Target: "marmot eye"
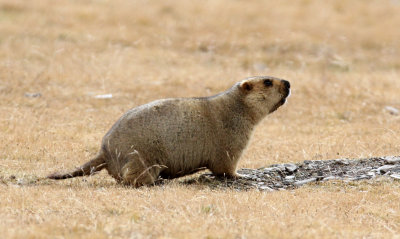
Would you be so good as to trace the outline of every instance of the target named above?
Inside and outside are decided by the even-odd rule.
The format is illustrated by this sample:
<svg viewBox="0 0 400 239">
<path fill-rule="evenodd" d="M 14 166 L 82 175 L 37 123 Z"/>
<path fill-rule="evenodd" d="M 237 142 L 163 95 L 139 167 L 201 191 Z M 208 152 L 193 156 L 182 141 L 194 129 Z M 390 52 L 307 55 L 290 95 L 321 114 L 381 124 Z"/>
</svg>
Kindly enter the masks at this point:
<svg viewBox="0 0 400 239">
<path fill-rule="evenodd" d="M 265 80 L 263 81 L 265 82 L 263 82 L 266 87 L 270 87 L 274 84 L 273 83 L 271 80 L 267 79 Z"/>
</svg>

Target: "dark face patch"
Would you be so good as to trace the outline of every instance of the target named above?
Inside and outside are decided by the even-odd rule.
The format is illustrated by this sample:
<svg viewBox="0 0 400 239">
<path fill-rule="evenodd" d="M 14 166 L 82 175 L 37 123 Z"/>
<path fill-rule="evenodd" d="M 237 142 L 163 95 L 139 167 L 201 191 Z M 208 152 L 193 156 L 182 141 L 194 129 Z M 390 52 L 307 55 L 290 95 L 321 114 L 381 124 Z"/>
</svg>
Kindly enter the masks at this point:
<svg viewBox="0 0 400 239">
<path fill-rule="evenodd" d="M 273 84 L 272 80 L 269 79 L 265 79 L 263 82 L 263 84 L 267 87 L 272 87 L 273 85 Z"/>
<path fill-rule="evenodd" d="M 254 88 L 253 87 L 252 83 L 248 82 L 243 82 L 240 86 L 241 89 L 245 91 L 250 91 Z"/>
</svg>

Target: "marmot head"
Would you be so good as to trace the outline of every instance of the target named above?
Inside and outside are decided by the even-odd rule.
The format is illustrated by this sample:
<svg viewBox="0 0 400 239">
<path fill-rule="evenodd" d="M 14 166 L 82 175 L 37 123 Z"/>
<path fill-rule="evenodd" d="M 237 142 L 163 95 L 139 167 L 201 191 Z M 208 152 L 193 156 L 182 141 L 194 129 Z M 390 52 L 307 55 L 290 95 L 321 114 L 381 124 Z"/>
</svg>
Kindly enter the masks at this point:
<svg viewBox="0 0 400 239">
<path fill-rule="evenodd" d="M 266 115 L 273 112 L 286 102 L 286 98 L 290 95 L 290 84 L 288 81 L 272 77 L 266 76 L 258 76 L 256 77 L 251 77 L 239 82 L 238 86 L 239 90 L 243 96 L 245 105 L 249 107 L 252 113 L 254 118 L 258 121 L 262 119 Z"/>
</svg>

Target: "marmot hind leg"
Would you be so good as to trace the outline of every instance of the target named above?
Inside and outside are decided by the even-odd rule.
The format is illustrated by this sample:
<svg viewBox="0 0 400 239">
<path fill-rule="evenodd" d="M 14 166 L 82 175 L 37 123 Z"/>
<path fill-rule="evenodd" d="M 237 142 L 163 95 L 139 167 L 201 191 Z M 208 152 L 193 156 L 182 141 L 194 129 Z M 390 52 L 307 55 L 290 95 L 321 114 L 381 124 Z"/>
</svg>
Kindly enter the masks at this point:
<svg viewBox="0 0 400 239">
<path fill-rule="evenodd" d="M 158 178 L 160 173 L 166 166 L 158 165 L 159 164 L 153 165 L 146 165 L 143 160 L 137 159 L 131 159 L 122 167 L 121 172 L 122 177 L 121 182 L 126 185 L 137 187 L 148 185 L 153 185 Z"/>
</svg>

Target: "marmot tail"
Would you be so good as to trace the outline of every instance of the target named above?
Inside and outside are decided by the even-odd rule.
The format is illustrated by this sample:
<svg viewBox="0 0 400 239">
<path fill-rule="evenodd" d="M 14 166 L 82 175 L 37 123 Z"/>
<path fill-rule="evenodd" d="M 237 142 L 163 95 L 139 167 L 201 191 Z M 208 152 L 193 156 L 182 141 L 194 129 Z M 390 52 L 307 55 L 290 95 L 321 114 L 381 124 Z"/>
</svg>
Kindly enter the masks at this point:
<svg viewBox="0 0 400 239">
<path fill-rule="evenodd" d="M 104 159 L 104 155 L 100 152 L 96 157 L 91 160 L 83 165 L 79 167 L 75 170 L 71 172 L 63 174 L 59 173 L 54 173 L 48 176 L 47 177 L 47 178 L 56 180 L 65 179 L 81 176 L 91 175 L 105 168 L 106 167 L 106 163 Z"/>
</svg>

